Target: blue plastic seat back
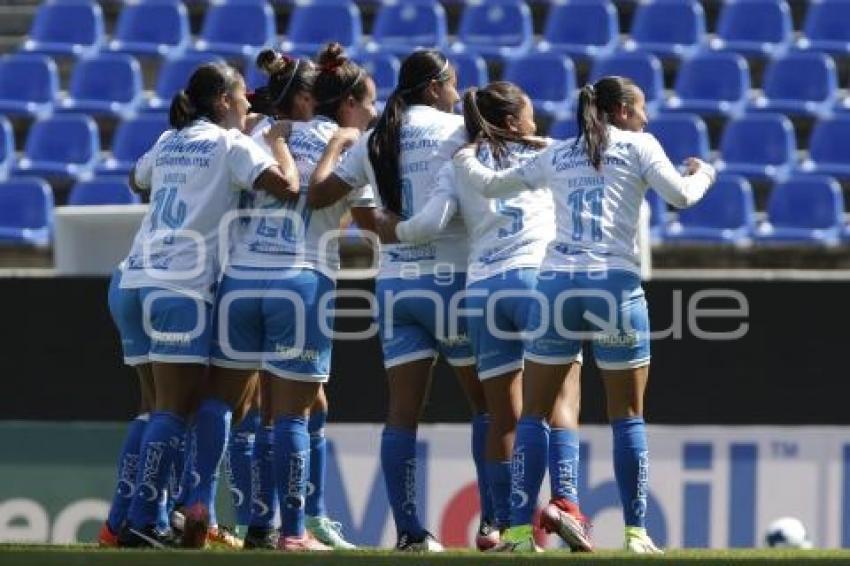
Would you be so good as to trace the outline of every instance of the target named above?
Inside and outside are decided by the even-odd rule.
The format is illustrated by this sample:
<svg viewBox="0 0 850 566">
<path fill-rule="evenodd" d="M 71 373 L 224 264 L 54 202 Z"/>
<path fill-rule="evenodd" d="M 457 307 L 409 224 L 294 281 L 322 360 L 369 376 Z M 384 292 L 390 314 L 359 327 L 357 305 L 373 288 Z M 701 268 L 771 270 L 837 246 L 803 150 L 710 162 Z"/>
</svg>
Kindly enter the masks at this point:
<svg viewBox="0 0 850 566">
<path fill-rule="evenodd" d="M 767 114 L 749 115 L 729 122 L 723 132 L 720 145 L 721 158 L 728 163 L 737 163 L 782 166 L 791 164 L 796 156 L 796 144 L 793 126 L 786 116 L 777 114 Z"/>
<path fill-rule="evenodd" d="M 474 86 L 479 87 L 486 85 L 489 81 L 489 76 L 487 66 L 483 58 L 478 55 L 470 53 L 457 53 L 449 56 L 449 60 L 456 70 L 458 81 L 458 91 L 461 92 L 467 88 Z"/>
<path fill-rule="evenodd" d="M 675 82 L 675 93 L 684 100 L 692 99 L 711 100 L 737 102 L 744 100 L 748 95 L 751 84 L 748 65 L 745 59 L 739 54 L 730 52 L 707 52 L 698 55 L 682 64 Z"/>
<path fill-rule="evenodd" d="M 838 86 L 835 64 L 830 56 L 817 52 L 792 53 L 772 61 L 767 67 L 764 78 L 764 94 L 769 99 L 785 99 L 805 101 L 826 101 L 833 97 Z"/>
<path fill-rule="evenodd" d="M 741 41 L 778 44 L 784 43 L 791 39 L 792 25 L 790 10 L 785 0 L 727 0 L 720 12 L 717 28 L 717 34 L 720 39 L 729 42 Z"/>
<path fill-rule="evenodd" d="M 441 47 L 446 43 L 447 35 L 447 22 L 444 8 L 435 0 L 407 0 L 403 2 L 382 5 L 377 15 L 372 32 L 373 41 L 380 46 L 392 45 L 418 47 Z"/>
<path fill-rule="evenodd" d="M 46 161 L 73 164 L 84 164 L 89 163 L 98 156 L 100 145 L 97 127 L 92 118 L 86 115 L 68 114 L 54 116 L 48 119 L 34 122 L 29 131 L 25 147 L 25 155 L 30 159 L 36 161 Z"/>
<path fill-rule="evenodd" d="M 161 98 L 169 102 L 175 94 L 187 86 L 189 78 L 198 67 L 206 63 L 219 62 L 217 63 L 225 62 L 221 58 L 209 53 L 187 53 L 178 59 L 170 60 L 165 62 L 158 75 L 156 87 L 156 95 Z"/>
<path fill-rule="evenodd" d="M 559 119 L 552 123 L 548 135 L 550 137 L 557 140 L 563 140 L 575 137 L 578 133 L 578 125 L 574 117 Z"/>
<path fill-rule="evenodd" d="M 20 54 L 6 57 L 0 61 L 0 99 L 45 103 L 53 101 L 58 93 L 59 83 L 57 67 L 53 60 L 48 56 L 33 54 Z"/>
<path fill-rule="evenodd" d="M 481 46 L 492 47 L 496 46 L 519 47 L 531 41 L 532 37 L 532 29 L 531 12 L 523 0 L 489 0 L 485 2 L 468 3 L 462 15 L 458 35 L 460 41 L 469 46 Z"/>
<path fill-rule="evenodd" d="M 543 34 L 543 39 L 553 45 L 597 46 L 602 47 L 617 41 L 619 37 L 619 26 L 616 9 L 612 3 L 595 0 L 571 0 L 573 1 L 552 4 L 548 13 Z"/>
<path fill-rule="evenodd" d="M 68 205 L 101 205 L 138 203 L 140 199 L 129 188 L 126 179 L 119 177 L 112 178 L 100 178 L 77 183 L 71 190 L 68 201 Z"/>
<path fill-rule="evenodd" d="M 115 39 L 125 42 L 178 46 L 185 44 L 189 38 L 189 20 L 186 8 L 179 0 L 145 0 L 144 2 L 125 4 L 119 16 L 116 26 Z"/>
<path fill-rule="evenodd" d="M 850 166 L 850 124 L 850 116 L 836 116 L 829 119 L 819 121 L 814 127 L 810 139 L 809 145 L 810 157 L 814 162 L 843 163 Z"/>
<path fill-rule="evenodd" d="M 0 115 L 0 176 L 4 176 L 15 157 L 15 145 L 13 131 L 11 123 L 4 117 Z"/>
<path fill-rule="evenodd" d="M 386 100 L 395 88 L 397 83 L 400 67 L 400 62 L 397 56 L 389 54 L 373 54 L 358 58 L 363 67 L 370 75 L 376 84 L 377 94 L 379 100 Z"/>
<path fill-rule="evenodd" d="M 775 185 L 768 199 L 767 210 L 768 221 L 775 227 L 782 228 L 826 229 L 839 227 L 843 221 L 844 204 L 840 185 L 833 177 L 817 176 L 796 177 Z"/>
<path fill-rule="evenodd" d="M 507 65 L 504 75 L 505 80 L 518 84 L 529 96 L 533 101 L 551 101 L 558 102 L 570 100 L 576 89 L 576 75 L 575 68 L 570 58 L 561 55 L 540 53 L 528 55 L 510 60 Z"/>
<path fill-rule="evenodd" d="M 141 71 L 138 61 L 130 55 L 118 53 L 104 53 L 93 58 L 78 62 L 72 74 L 69 92 L 72 98 L 90 100 L 112 101 L 126 103 L 135 99 L 142 92 L 142 80 Z"/>
<path fill-rule="evenodd" d="M 650 53 L 642 52 L 625 52 L 598 59 L 593 67 L 590 80 L 594 82 L 605 76 L 615 75 L 630 78 L 639 86 L 644 93 L 648 105 L 656 104 L 663 99 L 664 91 L 662 64 L 657 57 Z"/>
<path fill-rule="evenodd" d="M 678 221 L 685 227 L 699 227 L 723 229 L 736 229 L 752 225 L 754 217 L 754 199 L 752 189 L 749 182 L 743 177 L 736 175 L 721 175 L 707 193 L 695 206 L 678 211 Z"/>
<path fill-rule="evenodd" d="M 113 139 L 112 149 L 113 155 L 117 160 L 134 162 L 152 147 L 161 134 L 170 127 L 166 115 L 152 114 L 143 114 L 131 119 L 124 121 L 118 126 Z"/>
<path fill-rule="evenodd" d="M 650 120 L 648 129 L 658 140 L 673 164 L 679 166 L 689 157 L 697 157 L 706 161 L 709 156 L 709 142 L 708 131 L 705 123 L 698 115 L 682 113 L 664 114 Z"/>
<path fill-rule="evenodd" d="M 850 44 L 850 4 L 845 0 L 817 0 L 809 3 L 803 27 L 804 36 L 809 40 Z"/>
<path fill-rule="evenodd" d="M 362 36 L 362 26 L 360 12 L 355 4 L 346 0 L 308 0 L 297 4 L 290 17 L 287 35 L 287 39 L 298 48 L 302 46 L 312 48 L 322 45 L 330 41 L 335 41 L 348 48 L 359 46 Z"/>
<path fill-rule="evenodd" d="M 0 183 L 0 228 L 32 229 L 49 228 L 52 224 L 53 195 L 50 186 L 42 179 L 34 178 L 16 178 Z"/>
<path fill-rule="evenodd" d="M 666 221 L 668 213 L 668 208 L 666 203 L 655 190 L 647 190 L 645 197 L 650 209 L 650 228 L 659 228 L 663 227 Z"/>
<path fill-rule="evenodd" d="M 276 28 L 274 13 L 270 6 L 261 0 L 243 1 L 218 4 L 212 4 L 208 9 L 201 29 L 201 39 L 211 44 L 219 43 L 233 45 L 242 45 L 258 47 L 271 44 L 275 38 Z"/>
<path fill-rule="evenodd" d="M 39 42 L 47 43 L 74 44 L 86 46 L 93 46 L 99 44 L 104 39 L 104 27 L 102 11 L 98 3 L 87 0 L 55 0 L 44 3 L 40 6 L 37 12 L 29 34 L 31 38 Z"/>
<path fill-rule="evenodd" d="M 703 41 L 705 34 L 705 18 L 702 6 L 694 0 L 653 0 L 639 5 L 635 14 L 630 33 L 632 37 L 638 44 L 649 43 L 676 45 L 696 46 Z"/>
</svg>

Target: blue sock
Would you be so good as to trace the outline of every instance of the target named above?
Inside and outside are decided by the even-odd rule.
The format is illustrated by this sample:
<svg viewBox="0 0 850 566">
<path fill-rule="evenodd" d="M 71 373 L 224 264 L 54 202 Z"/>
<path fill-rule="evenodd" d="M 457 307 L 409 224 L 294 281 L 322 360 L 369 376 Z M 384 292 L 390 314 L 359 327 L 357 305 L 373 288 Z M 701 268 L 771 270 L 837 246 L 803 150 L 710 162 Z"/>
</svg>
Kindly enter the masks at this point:
<svg viewBox="0 0 850 566">
<path fill-rule="evenodd" d="M 307 431 L 307 418 L 284 416 L 275 420 L 274 435 L 274 452 L 275 472 L 282 523 L 281 536 L 303 536 L 305 519 L 304 509 L 310 452 L 309 447 L 309 435 Z"/>
<path fill-rule="evenodd" d="M 485 414 L 479 414 L 474 417 L 472 421 L 472 455 L 476 470 L 481 510 L 481 517 L 482 521 L 494 522 L 494 513 L 493 500 L 490 491 L 490 483 L 487 476 L 488 469 L 486 463 L 486 443 L 487 433 L 489 426 L 489 415 Z"/>
<path fill-rule="evenodd" d="M 521 417 L 516 430 L 516 436 L 511 465 L 511 525 L 515 526 L 531 524 L 541 485 L 546 471 L 547 461 L 549 428 L 544 419 L 536 417 Z"/>
<path fill-rule="evenodd" d="M 187 504 L 192 505 L 199 502 L 208 507 L 211 527 L 217 525 L 217 519 L 215 511 L 215 498 L 217 490 L 219 467 L 223 458 L 229 434 L 232 412 L 228 404 L 218 399 L 206 399 L 201 404 L 195 419 L 196 426 L 194 439 L 195 445 L 194 479 L 197 483 L 187 498 Z"/>
<path fill-rule="evenodd" d="M 551 495 L 553 499 L 562 498 L 578 505 L 578 491 L 579 439 L 577 430 L 552 427 L 549 434 L 549 468 Z"/>
<path fill-rule="evenodd" d="M 495 524 L 498 528 L 506 528 L 510 526 L 511 503 L 510 504 L 511 486 L 511 461 L 497 462 L 488 461 L 486 464 L 487 470 L 487 476 L 490 488 Z"/>
<path fill-rule="evenodd" d="M 410 534 L 413 538 L 418 539 L 424 534 L 424 529 L 421 524 L 418 516 L 416 502 L 416 432 L 410 430 L 386 426 L 382 434 L 381 445 L 381 464 L 384 475 L 388 498 L 396 525 L 399 533 L 405 532 Z"/>
<path fill-rule="evenodd" d="M 180 440 L 185 433 L 186 426 L 183 419 L 170 412 L 161 411 L 152 413 L 142 440 L 140 452 L 140 463 L 136 481 L 137 488 L 128 512 L 128 522 L 133 528 L 141 529 L 157 523 L 161 495 L 166 488 L 173 464 L 178 452 Z"/>
<path fill-rule="evenodd" d="M 310 464 L 308 494 L 306 504 L 306 514 L 315 517 L 327 516 L 324 497 L 325 489 L 326 461 L 326 449 L 325 426 L 327 419 L 327 412 L 316 412 L 310 414 L 308 425 L 308 432 L 310 436 Z"/>
<path fill-rule="evenodd" d="M 642 416 L 617 420 L 612 423 L 614 455 L 613 453 L 615 476 L 619 489 L 625 524 L 629 526 L 645 527 L 645 518 L 647 502 L 648 478 L 648 452 L 645 425 Z"/>
<path fill-rule="evenodd" d="M 273 527 L 275 511 L 277 504 L 277 491 L 275 483 L 273 452 L 273 426 L 262 426 L 257 429 L 251 463 L 251 494 L 252 500 L 250 526 L 265 528 Z"/>
<path fill-rule="evenodd" d="M 231 432 L 227 450 L 227 476 L 235 512 L 235 520 L 237 525 L 248 525 L 251 517 L 251 461 L 255 439 L 255 433 L 260 424 L 260 417 L 257 410 L 251 410 Z"/>
<path fill-rule="evenodd" d="M 188 497 L 194 487 L 194 483 L 192 471 L 194 470 L 196 458 L 196 447 L 194 442 L 196 426 L 194 421 L 187 425 L 186 432 L 181 442 L 180 455 L 182 458 L 182 462 L 175 462 L 175 471 L 179 470 L 179 484 L 170 496 L 169 508 L 172 510 L 177 507 L 185 506 Z"/>
<path fill-rule="evenodd" d="M 107 519 L 108 528 L 114 533 L 119 532 L 125 520 L 132 499 L 138 468 L 141 444 L 149 417 L 149 414 L 139 414 L 129 425 L 118 461 L 117 477 L 118 481 Z"/>
</svg>

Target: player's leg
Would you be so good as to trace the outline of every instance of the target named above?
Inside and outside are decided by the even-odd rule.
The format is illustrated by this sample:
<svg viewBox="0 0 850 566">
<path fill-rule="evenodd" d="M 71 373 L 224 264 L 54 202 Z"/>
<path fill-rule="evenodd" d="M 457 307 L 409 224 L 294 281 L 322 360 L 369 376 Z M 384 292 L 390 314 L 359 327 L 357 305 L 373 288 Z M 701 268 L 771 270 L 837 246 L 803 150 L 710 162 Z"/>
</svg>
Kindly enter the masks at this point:
<svg viewBox="0 0 850 566">
<path fill-rule="evenodd" d="M 228 441 L 225 463 L 226 475 L 235 513 L 235 538 L 225 528 L 210 533 L 210 541 L 229 546 L 241 546 L 241 542 L 235 542 L 244 537 L 251 518 L 251 464 L 257 430 L 261 427 L 259 376 L 252 379 L 252 390 L 245 405 L 234 408 L 231 431 Z"/>
<path fill-rule="evenodd" d="M 273 449 L 273 433 L 274 421 L 272 401 L 272 382 L 276 377 L 266 372 L 260 372 L 260 402 L 261 424 L 257 429 L 251 461 L 251 515 L 244 543 L 245 549 L 273 549 L 277 547 L 279 535 L 275 522 L 278 506 L 274 472 Z"/>
</svg>

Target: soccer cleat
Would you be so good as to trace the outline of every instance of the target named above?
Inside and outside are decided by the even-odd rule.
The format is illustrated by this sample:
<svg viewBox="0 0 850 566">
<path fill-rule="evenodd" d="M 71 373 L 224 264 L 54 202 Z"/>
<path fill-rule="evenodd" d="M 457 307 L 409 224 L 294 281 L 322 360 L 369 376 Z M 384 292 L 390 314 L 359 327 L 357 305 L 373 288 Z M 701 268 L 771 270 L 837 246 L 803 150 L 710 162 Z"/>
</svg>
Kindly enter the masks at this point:
<svg viewBox="0 0 850 566">
<path fill-rule="evenodd" d="M 405 531 L 400 534 L 396 545 L 395 550 L 403 552 L 420 552 L 439 553 L 444 551 L 443 547 L 429 531 L 423 531 L 423 535 L 419 538 L 415 538 Z"/>
<path fill-rule="evenodd" d="M 176 547 L 178 541 L 171 530 L 161 531 L 154 524 L 141 529 L 135 529 L 126 524 L 118 536 L 117 542 L 119 547 L 126 548 L 153 548 L 162 549 Z"/>
<path fill-rule="evenodd" d="M 222 526 L 217 526 L 209 528 L 207 535 L 207 541 L 211 546 L 220 548 L 241 549 L 243 546 L 243 541 L 234 534 L 229 528 Z"/>
<path fill-rule="evenodd" d="M 487 551 L 497 546 L 500 542 L 500 532 L 496 527 L 487 520 L 483 520 L 480 524 L 475 539 L 477 549 L 480 551 Z"/>
<path fill-rule="evenodd" d="M 279 537 L 279 533 L 276 529 L 250 526 L 247 530 L 244 540 L 243 548 L 247 550 L 249 549 L 266 550 L 273 550 L 277 548 Z"/>
<path fill-rule="evenodd" d="M 562 498 L 558 498 L 551 501 L 543 510 L 540 515 L 540 526 L 548 533 L 556 533 L 570 548 L 574 552 L 590 552 L 594 549 L 590 534 L 591 524 L 580 511 L 578 505 Z"/>
<path fill-rule="evenodd" d="M 624 547 L 626 551 L 638 554 L 663 554 L 663 551 L 656 546 L 647 533 L 645 528 L 625 526 L 625 540 Z"/>
<path fill-rule="evenodd" d="M 286 552 L 297 552 L 330 551 L 333 549 L 312 537 L 309 532 L 305 532 L 303 536 L 280 536 L 277 545 L 278 550 Z"/>
<path fill-rule="evenodd" d="M 316 540 L 334 549 L 343 550 L 349 550 L 356 549 L 355 545 L 345 540 L 342 535 L 341 530 L 341 523 L 333 521 L 326 517 L 318 517 L 306 516 L 306 529 Z"/>
<path fill-rule="evenodd" d="M 182 536 L 185 524 L 185 508 L 182 506 L 171 511 L 169 518 L 169 522 L 172 529 L 177 535 Z"/>
<path fill-rule="evenodd" d="M 209 512 L 206 506 L 201 503 L 197 503 L 183 510 L 184 524 L 181 545 L 186 548 L 205 548 L 207 540 L 210 520 Z"/>
<path fill-rule="evenodd" d="M 532 525 L 521 525 L 507 529 L 501 536 L 501 542 L 490 550 L 490 552 L 519 553 L 539 553 L 544 551 L 536 544 L 534 537 L 534 531 Z"/>
<path fill-rule="evenodd" d="M 107 522 L 104 522 L 101 527 L 97 538 L 97 542 L 99 546 L 104 548 L 117 547 L 119 546 L 118 539 L 118 534 L 112 532 Z"/>
</svg>

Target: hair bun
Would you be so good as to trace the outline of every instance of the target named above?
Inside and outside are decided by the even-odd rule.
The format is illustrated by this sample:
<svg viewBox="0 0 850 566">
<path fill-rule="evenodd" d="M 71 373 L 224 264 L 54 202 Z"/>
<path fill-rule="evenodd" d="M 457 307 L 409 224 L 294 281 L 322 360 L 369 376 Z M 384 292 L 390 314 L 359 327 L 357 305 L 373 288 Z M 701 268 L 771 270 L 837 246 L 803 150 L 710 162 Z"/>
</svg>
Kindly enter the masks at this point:
<svg viewBox="0 0 850 566">
<path fill-rule="evenodd" d="M 337 42 L 331 42 L 319 53 L 317 58 L 318 64 L 322 72 L 333 72 L 348 60 L 343 46 Z"/>
<path fill-rule="evenodd" d="M 293 60 L 286 55 L 271 49 L 264 49 L 257 55 L 255 63 L 258 68 L 266 74 L 270 76 L 285 69 Z"/>
</svg>

